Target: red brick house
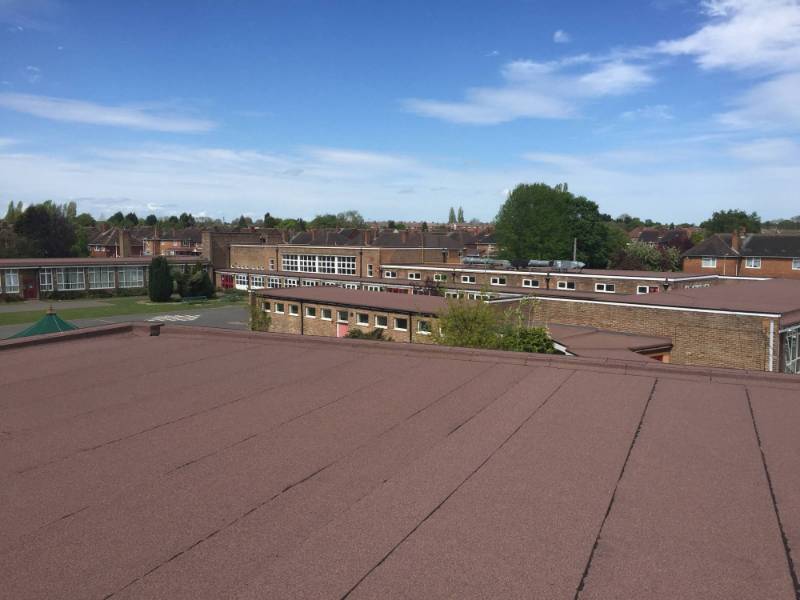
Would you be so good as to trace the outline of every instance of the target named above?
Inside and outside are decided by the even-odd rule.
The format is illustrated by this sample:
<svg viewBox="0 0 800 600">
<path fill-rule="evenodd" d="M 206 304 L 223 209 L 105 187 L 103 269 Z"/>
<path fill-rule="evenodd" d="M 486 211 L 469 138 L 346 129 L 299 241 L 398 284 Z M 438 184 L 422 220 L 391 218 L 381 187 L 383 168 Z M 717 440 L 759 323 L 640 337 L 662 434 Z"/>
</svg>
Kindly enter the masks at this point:
<svg viewBox="0 0 800 600">
<path fill-rule="evenodd" d="M 763 234 L 715 234 L 683 253 L 683 271 L 690 273 L 716 274 L 730 276 L 775 277 L 800 279 L 800 235 L 794 234 L 773 235 Z"/>
</svg>

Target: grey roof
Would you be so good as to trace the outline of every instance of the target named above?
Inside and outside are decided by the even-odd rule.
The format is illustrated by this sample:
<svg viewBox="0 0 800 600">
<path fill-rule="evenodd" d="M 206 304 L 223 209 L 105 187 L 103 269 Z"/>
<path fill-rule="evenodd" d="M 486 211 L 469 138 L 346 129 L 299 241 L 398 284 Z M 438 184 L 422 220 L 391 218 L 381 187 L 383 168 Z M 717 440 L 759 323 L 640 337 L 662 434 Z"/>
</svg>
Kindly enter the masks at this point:
<svg viewBox="0 0 800 600">
<path fill-rule="evenodd" d="M 682 256 L 700 256 L 733 257 L 737 256 L 752 257 L 800 258 L 800 234 L 748 234 L 742 240 L 738 254 L 731 246 L 732 234 L 714 234 L 699 244 L 685 252 Z"/>
<path fill-rule="evenodd" d="M 682 256 L 687 257 L 700 257 L 704 256 L 723 257 L 736 257 L 740 255 L 731 248 L 731 234 L 714 234 L 683 253 Z"/>
</svg>

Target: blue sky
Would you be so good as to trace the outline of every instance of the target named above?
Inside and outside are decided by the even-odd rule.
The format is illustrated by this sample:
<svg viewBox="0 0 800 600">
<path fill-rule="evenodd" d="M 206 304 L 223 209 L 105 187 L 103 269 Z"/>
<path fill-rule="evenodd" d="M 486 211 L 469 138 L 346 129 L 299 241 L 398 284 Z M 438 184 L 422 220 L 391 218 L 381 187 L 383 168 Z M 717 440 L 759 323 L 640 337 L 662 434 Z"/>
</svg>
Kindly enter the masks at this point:
<svg viewBox="0 0 800 600">
<path fill-rule="evenodd" d="M 569 183 L 570 190 L 596 201 L 603 212 L 632 214 L 668 221 L 698 221 L 720 208 L 755 210 L 767 218 L 800 215 L 800 0 L 650 0 L 475 2 L 148 1 L 130 2 L 35 0 L 0 0 L 0 201 L 76 200 L 80 209 L 104 216 L 119 210 L 161 214 L 185 211 L 230 219 L 242 214 L 312 217 L 315 213 L 358 209 L 368 218 L 444 220 L 450 205 L 463 206 L 467 218 L 492 219 L 510 188 L 521 182 Z"/>
</svg>

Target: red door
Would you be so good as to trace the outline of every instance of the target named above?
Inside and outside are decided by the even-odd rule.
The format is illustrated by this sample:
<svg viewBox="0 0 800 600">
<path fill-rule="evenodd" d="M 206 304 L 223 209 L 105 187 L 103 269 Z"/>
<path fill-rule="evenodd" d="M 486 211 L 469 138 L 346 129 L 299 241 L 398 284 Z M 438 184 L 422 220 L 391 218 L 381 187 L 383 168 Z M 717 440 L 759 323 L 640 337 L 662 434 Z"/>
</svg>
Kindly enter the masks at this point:
<svg viewBox="0 0 800 600">
<path fill-rule="evenodd" d="M 348 324 L 346 323 L 337 323 L 337 338 L 341 338 L 346 336 L 348 332 Z"/>
<path fill-rule="evenodd" d="M 23 295 L 24 299 L 38 299 L 38 289 L 37 280 L 35 275 L 23 275 L 22 277 Z"/>
</svg>

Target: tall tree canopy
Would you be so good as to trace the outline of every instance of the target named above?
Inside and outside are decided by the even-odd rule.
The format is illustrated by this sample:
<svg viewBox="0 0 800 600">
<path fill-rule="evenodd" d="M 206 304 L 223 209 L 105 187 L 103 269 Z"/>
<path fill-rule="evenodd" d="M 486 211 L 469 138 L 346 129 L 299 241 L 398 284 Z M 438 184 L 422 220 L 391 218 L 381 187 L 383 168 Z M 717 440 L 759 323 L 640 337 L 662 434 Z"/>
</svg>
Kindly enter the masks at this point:
<svg viewBox="0 0 800 600">
<path fill-rule="evenodd" d="M 761 219 L 757 213 L 753 212 L 749 214 L 742 210 L 734 209 L 725 211 L 717 211 L 713 213 L 711 218 L 701 223 L 701 227 L 710 233 L 731 233 L 738 230 L 743 227 L 747 233 L 759 233 L 761 230 Z"/>
<path fill-rule="evenodd" d="M 465 221 L 463 207 L 459 207 L 458 209 L 457 216 L 456 221 L 457 219 L 457 223 L 465 223 Z"/>
<path fill-rule="evenodd" d="M 280 220 L 274 217 L 268 212 L 264 215 L 263 226 L 267 228 L 274 228 L 279 226 Z"/>
<path fill-rule="evenodd" d="M 609 257 L 623 238 L 612 231 L 613 224 L 607 223 L 601 218 L 597 204 L 581 196 L 575 196 L 567 190 L 566 183 L 552 188 L 544 183 L 518 185 L 509 195 L 496 217 L 495 232 L 502 256 L 511 259 L 569 260 L 573 256 L 573 240 L 577 237 L 577 259 L 592 267 L 607 267 Z"/>
<path fill-rule="evenodd" d="M 448 224 L 452 224 L 456 222 L 456 215 L 455 211 L 453 207 L 450 207 L 448 219 Z"/>
<path fill-rule="evenodd" d="M 46 257 L 51 258 L 72 256 L 76 237 L 74 225 L 67 220 L 63 207 L 57 206 L 51 202 L 46 202 L 42 204 L 29 206 L 15 219 L 14 230 L 17 236 L 21 237 L 20 244 L 24 245 L 24 253 L 31 257 Z"/>
</svg>

